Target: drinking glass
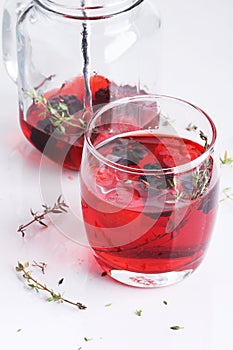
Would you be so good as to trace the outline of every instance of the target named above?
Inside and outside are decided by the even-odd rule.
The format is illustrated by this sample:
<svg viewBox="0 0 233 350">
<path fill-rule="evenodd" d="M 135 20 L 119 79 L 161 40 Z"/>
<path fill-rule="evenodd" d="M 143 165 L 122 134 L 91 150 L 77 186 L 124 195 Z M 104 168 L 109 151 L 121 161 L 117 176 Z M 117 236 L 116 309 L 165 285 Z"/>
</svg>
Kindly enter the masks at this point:
<svg viewBox="0 0 233 350">
<path fill-rule="evenodd" d="M 218 168 L 215 156 L 216 127 L 208 115 L 202 110 L 193 104 L 177 98 L 158 95 L 144 95 L 120 99 L 106 105 L 97 111 L 89 123 L 86 131 L 80 175 L 82 213 L 88 241 L 97 261 L 105 272 L 114 279 L 128 285 L 140 287 L 155 287 L 166 286 L 180 281 L 197 269 L 205 256 L 213 230 L 217 211 L 218 185 Z"/>
</svg>

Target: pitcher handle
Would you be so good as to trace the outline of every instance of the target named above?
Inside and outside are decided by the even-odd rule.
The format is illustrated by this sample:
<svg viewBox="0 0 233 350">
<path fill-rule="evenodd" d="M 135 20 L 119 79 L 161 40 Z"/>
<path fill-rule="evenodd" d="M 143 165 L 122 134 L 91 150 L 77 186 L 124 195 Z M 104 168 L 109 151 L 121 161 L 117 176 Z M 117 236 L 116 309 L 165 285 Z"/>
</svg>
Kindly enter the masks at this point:
<svg viewBox="0 0 233 350">
<path fill-rule="evenodd" d="M 18 20 L 20 16 L 32 1 L 30 0 L 27 1 L 23 0 L 6 0 L 4 6 L 2 24 L 2 47 L 3 61 L 7 72 L 11 79 L 17 84 L 18 73 L 17 56 L 17 39 L 16 28 Z"/>
</svg>

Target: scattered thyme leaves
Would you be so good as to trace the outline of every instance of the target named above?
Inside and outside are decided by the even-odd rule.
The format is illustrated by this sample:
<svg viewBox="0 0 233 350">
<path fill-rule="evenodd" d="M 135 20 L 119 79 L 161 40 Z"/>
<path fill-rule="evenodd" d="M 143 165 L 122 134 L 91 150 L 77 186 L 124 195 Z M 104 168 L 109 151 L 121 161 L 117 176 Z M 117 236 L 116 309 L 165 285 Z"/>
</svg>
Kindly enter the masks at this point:
<svg viewBox="0 0 233 350">
<path fill-rule="evenodd" d="M 175 123 L 175 119 L 172 119 L 168 116 L 164 115 L 161 113 L 160 112 L 160 117 L 164 118 L 163 119 L 162 125 L 164 126 L 168 126 Z"/>
<path fill-rule="evenodd" d="M 175 326 L 171 326 L 170 329 L 173 330 L 180 330 L 184 328 L 184 327 L 176 325 Z"/>
<path fill-rule="evenodd" d="M 18 328 L 20 329 L 17 329 L 17 333 L 18 333 L 22 331 L 22 328 Z"/>
<path fill-rule="evenodd" d="M 168 302 L 165 300 L 163 300 L 163 304 L 166 305 L 168 305 Z"/>
<path fill-rule="evenodd" d="M 187 131 L 196 131 L 198 128 L 195 124 L 189 123 L 187 127 L 186 128 Z"/>
<path fill-rule="evenodd" d="M 227 151 L 225 151 L 223 157 L 220 157 L 221 166 L 222 165 L 233 165 L 233 157 L 231 157 L 229 156 Z"/>
<path fill-rule="evenodd" d="M 25 231 L 27 227 L 36 222 L 45 227 L 49 227 L 48 226 L 44 221 L 45 216 L 49 214 L 56 214 L 67 213 L 67 209 L 69 206 L 62 200 L 62 196 L 60 195 L 52 207 L 51 205 L 51 207 L 45 204 L 41 206 L 45 209 L 44 210 L 43 212 L 39 214 L 31 209 L 30 210 L 31 216 L 32 214 L 33 219 L 27 223 L 19 226 L 17 232 L 21 232 L 23 238 L 25 235 Z"/>
<path fill-rule="evenodd" d="M 86 306 L 79 302 L 74 302 L 69 300 L 65 298 L 59 293 L 54 292 L 53 290 L 49 288 L 44 284 L 41 283 L 32 276 L 32 271 L 28 270 L 29 266 L 28 262 L 24 263 L 18 262 L 17 266 L 16 267 L 16 271 L 22 274 L 23 278 L 26 279 L 28 287 L 29 287 L 37 292 L 43 291 L 48 293 L 50 295 L 47 299 L 48 302 L 52 302 L 51 301 L 63 303 L 64 302 L 77 307 L 81 310 L 83 310 L 87 308 Z"/>
</svg>

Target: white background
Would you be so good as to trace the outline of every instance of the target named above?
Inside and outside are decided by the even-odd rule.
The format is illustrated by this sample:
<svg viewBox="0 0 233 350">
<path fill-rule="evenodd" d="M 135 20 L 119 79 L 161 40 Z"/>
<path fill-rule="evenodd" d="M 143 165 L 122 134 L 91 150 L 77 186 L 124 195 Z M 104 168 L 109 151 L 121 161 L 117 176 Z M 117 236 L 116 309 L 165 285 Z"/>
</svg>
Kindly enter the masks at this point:
<svg viewBox="0 0 233 350">
<path fill-rule="evenodd" d="M 1 60 L 0 65 L 0 148 L 1 164 L 0 209 L 0 348 L 6 350 L 52 349 L 61 350 L 117 350 L 142 349 L 207 350 L 232 349 L 233 303 L 233 252 L 233 230 L 232 225 L 233 201 L 227 200 L 220 203 L 218 217 L 212 241 L 206 258 L 201 266 L 191 277 L 179 284 L 167 288 L 146 290 L 131 288 L 112 281 L 109 277 L 101 277 L 101 271 L 87 249 L 62 235 L 53 223 L 45 230 L 38 227 L 28 230 L 24 238 L 16 232 L 18 225 L 27 222 L 30 218 L 29 207 L 40 211 L 42 202 L 39 168 L 40 155 L 26 140 L 20 130 L 18 120 L 17 93 L 16 88 L 7 75 Z M 233 0 L 154 0 L 157 4 L 163 21 L 162 80 L 161 92 L 186 99 L 200 106 L 212 117 L 218 127 L 219 156 L 226 150 L 233 156 Z M 87 310 L 82 311 L 65 304 L 47 303 L 43 293 L 36 294 L 25 286 L 15 271 L 17 260 L 31 262 L 34 260 L 48 263 L 45 275 L 36 269 L 36 276 L 55 290 L 76 301 L 80 301 L 87 305 Z M 73 172 L 65 171 L 63 175 L 63 184 L 68 202 L 78 189 L 77 178 Z M 233 167 L 221 167 L 221 197 L 223 188 L 233 186 Z M 47 165 L 48 186 L 56 171 L 53 165 L 48 160 Z M 174 325 L 184 326 L 183 330 L 173 331 L 169 328 Z M 140 317 L 134 312 L 140 308 L 143 312 Z M 58 286 L 58 281 L 64 278 L 62 285 Z M 168 301 L 166 306 L 162 300 Z M 85 337 L 92 340 L 85 341 Z M 0 4 L 2 13 L 2 0 Z"/>
</svg>

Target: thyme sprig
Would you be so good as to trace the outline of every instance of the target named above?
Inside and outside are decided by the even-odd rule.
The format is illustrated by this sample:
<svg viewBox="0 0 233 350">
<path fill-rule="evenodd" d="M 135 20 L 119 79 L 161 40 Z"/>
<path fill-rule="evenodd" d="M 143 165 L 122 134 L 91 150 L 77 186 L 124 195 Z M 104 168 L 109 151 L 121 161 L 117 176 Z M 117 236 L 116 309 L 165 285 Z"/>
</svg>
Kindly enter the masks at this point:
<svg viewBox="0 0 233 350">
<path fill-rule="evenodd" d="M 231 157 L 229 156 L 227 151 L 225 151 L 223 157 L 220 157 L 221 166 L 222 165 L 233 165 L 233 157 Z"/>
<path fill-rule="evenodd" d="M 209 147 L 208 141 L 208 137 L 204 134 L 204 132 L 200 130 L 199 134 L 200 138 L 204 141 L 204 147 L 206 151 Z"/>
<path fill-rule="evenodd" d="M 29 287 L 37 292 L 42 291 L 46 292 L 50 295 L 47 299 L 48 302 L 52 302 L 51 301 L 63 303 L 64 302 L 77 307 L 81 310 L 83 310 L 87 308 L 86 306 L 79 302 L 74 302 L 67 299 L 62 296 L 61 293 L 57 293 L 40 282 L 32 276 L 32 271 L 28 270 L 29 266 L 28 262 L 24 263 L 24 264 L 18 261 L 18 263 L 16 267 L 16 271 L 22 274 L 23 278 L 27 281 L 28 288 Z"/>
<path fill-rule="evenodd" d="M 40 268 L 43 274 L 45 273 L 45 269 L 47 266 L 47 264 L 43 262 L 41 262 L 37 263 L 34 259 L 32 266 Z"/>
<path fill-rule="evenodd" d="M 45 227 L 49 227 L 48 226 L 44 221 L 45 216 L 49 214 L 56 214 L 67 213 L 67 209 L 69 206 L 62 200 L 62 196 L 60 195 L 57 200 L 52 207 L 45 204 L 41 206 L 45 209 L 44 210 L 42 213 L 38 214 L 38 212 L 34 212 L 31 208 L 30 210 L 31 216 L 32 214 L 33 219 L 27 223 L 19 226 L 17 232 L 19 232 L 23 235 L 21 236 L 24 237 L 26 228 L 36 222 Z"/>
<path fill-rule="evenodd" d="M 212 160 L 211 158 L 207 158 L 202 165 L 197 167 L 194 172 L 193 175 L 193 188 L 192 199 L 196 199 L 196 198 L 200 197 L 207 191 L 209 183 L 211 179 Z"/>
<path fill-rule="evenodd" d="M 165 202 L 169 204 L 176 203 L 182 198 L 184 194 L 179 190 L 178 185 L 177 179 L 174 177 L 171 179 L 169 179 L 167 180 L 171 188 L 173 188 L 175 192 L 174 195 L 174 199 L 169 200 L 165 200 L 167 201 Z"/>
<path fill-rule="evenodd" d="M 199 129 L 199 135 L 201 139 L 205 142 L 204 145 L 205 150 L 207 150 L 209 147 L 208 138 L 201 129 L 200 131 Z M 194 132 L 198 130 L 198 126 L 192 123 L 189 123 L 185 129 L 188 131 L 194 131 Z"/>
<path fill-rule="evenodd" d="M 52 125 L 58 129 L 60 133 L 65 134 L 67 126 L 71 126 L 79 129 L 83 132 L 86 126 L 85 122 L 82 118 L 78 118 L 74 119 L 74 115 L 70 114 L 68 106 L 65 102 L 62 96 L 59 95 L 58 102 L 54 104 L 42 94 L 34 89 L 30 91 L 25 91 L 26 95 L 32 99 L 34 104 L 44 107 L 44 111 L 39 114 L 45 119 L 48 115 L 50 121 Z"/>
<path fill-rule="evenodd" d="M 223 189 L 224 198 L 219 201 L 222 202 L 226 200 L 226 199 L 231 200 L 233 201 L 233 192 L 231 187 L 227 187 Z"/>
</svg>

